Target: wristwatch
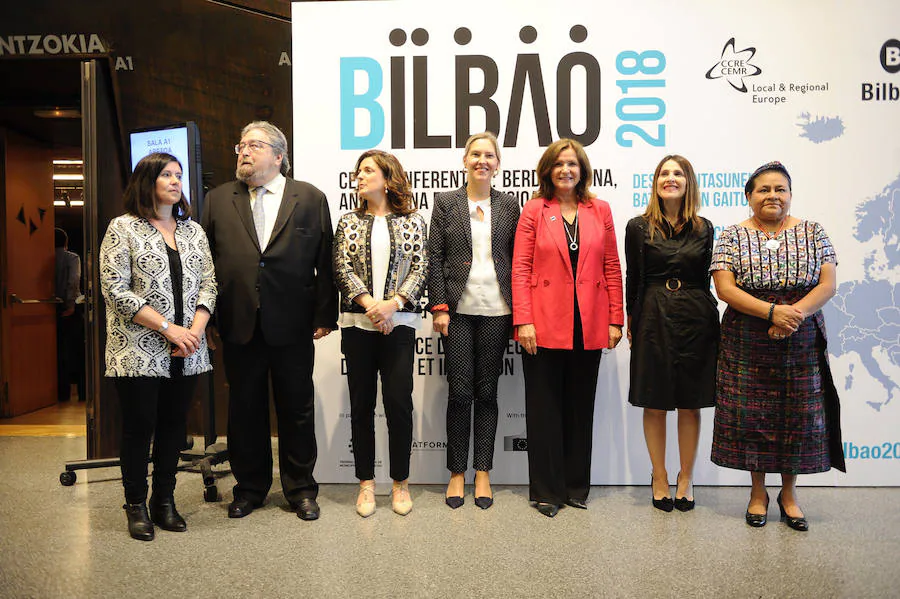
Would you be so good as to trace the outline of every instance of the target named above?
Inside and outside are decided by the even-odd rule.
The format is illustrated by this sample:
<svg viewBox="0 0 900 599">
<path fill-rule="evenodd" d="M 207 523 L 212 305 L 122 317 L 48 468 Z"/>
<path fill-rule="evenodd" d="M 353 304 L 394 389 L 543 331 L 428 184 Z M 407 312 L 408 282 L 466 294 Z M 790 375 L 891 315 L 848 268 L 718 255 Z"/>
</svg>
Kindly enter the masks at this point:
<svg viewBox="0 0 900 599">
<path fill-rule="evenodd" d="M 404 302 L 399 295 L 395 295 L 392 299 L 397 304 L 398 308 L 398 310 L 402 310 L 404 307 Z"/>
<path fill-rule="evenodd" d="M 165 318 L 158 329 L 157 328 L 158 332 L 163 333 L 168 330 L 169 326 L 169 323 Z"/>
</svg>

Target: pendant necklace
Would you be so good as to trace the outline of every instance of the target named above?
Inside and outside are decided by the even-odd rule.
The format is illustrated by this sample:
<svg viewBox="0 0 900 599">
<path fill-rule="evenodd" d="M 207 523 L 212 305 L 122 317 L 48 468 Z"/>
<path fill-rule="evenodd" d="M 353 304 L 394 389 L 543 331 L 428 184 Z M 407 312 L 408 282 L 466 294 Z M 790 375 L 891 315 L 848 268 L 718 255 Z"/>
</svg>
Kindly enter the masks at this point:
<svg viewBox="0 0 900 599">
<path fill-rule="evenodd" d="M 576 207 L 576 212 L 573 224 L 575 231 L 575 235 L 570 235 L 568 225 L 564 218 L 564 228 L 566 236 L 569 241 L 569 247 L 571 251 L 578 251 L 579 245 L 577 240 L 578 230 L 578 211 Z"/>
<path fill-rule="evenodd" d="M 762 233 L 766 236 L 767 240 L 764 245 L 769 251 L 777 251 L 781 245 L 781 241 L 777 239 L 778 235 L 782 232 L 787 220 L 787 216 L 782 220 L 777 231 L 770 234 L 762 225 L 758 219 L 754 215 L 753 219 L 754 223 Z"/>
</svg>

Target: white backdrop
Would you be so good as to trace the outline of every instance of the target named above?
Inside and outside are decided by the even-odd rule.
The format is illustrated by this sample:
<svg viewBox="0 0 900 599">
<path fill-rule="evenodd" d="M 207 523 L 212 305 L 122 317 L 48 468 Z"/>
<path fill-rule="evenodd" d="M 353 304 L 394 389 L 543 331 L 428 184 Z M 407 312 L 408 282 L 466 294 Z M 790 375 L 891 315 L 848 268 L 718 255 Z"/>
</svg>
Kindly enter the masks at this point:
<svg viewBox="0 0 900 599">
<path fill-rule="evenodd" d="M 826 309 L 832 366 L 841 398 L 848 474 L 833 472 L 802 478 L 803 484 L 900 485 L 900 308 L 900 243 L 896 200 L 900 195 L 900 41 L 900 11 L 893 0 L 856 3 L 760 0 L 752 6 L 688 1 L 673 9 L 670 2 L 619 3 L 602 0 L 571 0 L 559 11 L 544 3 L 509 0 L 440 2 L 400 1 L 306 2 L 293 4 L 294 176 L 319 186 L 329 198 L 333 222 L 357 204 L 347 176 L 361 151 L 375 147 L 395 153 L 409 172 L 420 208 L 428 219 L 434 194 L 462 184 L 462 149 L 466 136 L 490 126 L 499 130 L 503 163 L 495 186 L 526 200 L 535 187 L 532 171 L 546 143 L 565 135 L 583 140 L 595 170 L 593 190 L 612 205 L 621 251 L 626 220 L 642 212 L 653 168 L 663 155 L 676 152 L 690 158 L 700 179 L 706 216 L 720 229 L 749 215 L 742 189 L 749 172 L 768 160 L 781 160 L 794 179 L 793 214 L 822 223 L 839 252 L 838 295 Z M 596 406 L 592 481 L 596 484 L 645 484 L 650 468 L 641 427 L 641 411 L 627 404 L 629 350 L 626 342 L 602 359 Z M 446 396 L 442 349 L 427 317 L 422 321 L 415 364 L 413 482 L 434 483 L 446 481 L 444 416 Z M 315 378 L 317 386 L 318 479 L 324 482 L 354 482 L 347 391 L 337 333 L 317 343 Z M 492 479 L 500 484 L 527 482 L 527 454 L 515 450 L 525 431 L 523 384 L 517 348 L 511 341 L 500 386 L 500 417 Z M 709 462 L 713 411 L 705 410 L 695 481 L 699 484 L 747 484 L 747 474 L 719 468 Z M 386 429 L 379 402 L 378 478 L 387 481 Z M 670 416 L 669 470 L 678 470 L 674 416 Z"/>
</svg>

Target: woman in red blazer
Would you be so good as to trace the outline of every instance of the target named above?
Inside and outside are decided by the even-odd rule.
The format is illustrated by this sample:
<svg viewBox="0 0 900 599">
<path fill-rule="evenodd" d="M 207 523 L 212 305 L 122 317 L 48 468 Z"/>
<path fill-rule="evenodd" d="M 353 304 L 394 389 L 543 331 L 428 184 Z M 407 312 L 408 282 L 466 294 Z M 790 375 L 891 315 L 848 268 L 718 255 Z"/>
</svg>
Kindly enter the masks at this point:
<svg viewBox="0 0 900 599">
<path fill-rule="evenodd" d="M 512 270 L 513 315 L 517 338 L 525 352 L 522 357 L 525 380 L 530 489 L 530 498 L 542 514 L 553 518 L 562 504 L 585 510 L 589 490 L 594 397 L 602 348 L 614 349 L 621 339 L 624 320 L 622 279 L 614 227 L 609 204 L 594 197 L 588 188 L 593 172 L 582 144 L 570 139 L 562 139 L 548 146 L 536 167 L 541 187 L 523 209 L 515 237 Z"/>
</svg>

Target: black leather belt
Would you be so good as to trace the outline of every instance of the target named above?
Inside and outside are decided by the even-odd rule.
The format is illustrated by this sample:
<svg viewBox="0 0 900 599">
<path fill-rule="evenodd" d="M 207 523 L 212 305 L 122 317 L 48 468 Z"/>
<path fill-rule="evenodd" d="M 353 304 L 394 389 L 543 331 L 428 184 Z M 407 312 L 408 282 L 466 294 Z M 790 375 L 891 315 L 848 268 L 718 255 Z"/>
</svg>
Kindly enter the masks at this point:
<svg viewBox="0 0 900 599">
<path fill-rule="evenodd" d="M 647 286 L 664 286 L 668 291 L 673 292 L 683 289 L 700 289 L 709 287 L 707 281 L 689 281 L 674 277 L 669 278 L 653 278 L 647 280 Z"/>
</svg>

